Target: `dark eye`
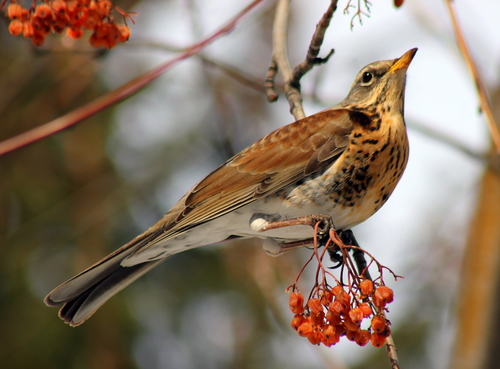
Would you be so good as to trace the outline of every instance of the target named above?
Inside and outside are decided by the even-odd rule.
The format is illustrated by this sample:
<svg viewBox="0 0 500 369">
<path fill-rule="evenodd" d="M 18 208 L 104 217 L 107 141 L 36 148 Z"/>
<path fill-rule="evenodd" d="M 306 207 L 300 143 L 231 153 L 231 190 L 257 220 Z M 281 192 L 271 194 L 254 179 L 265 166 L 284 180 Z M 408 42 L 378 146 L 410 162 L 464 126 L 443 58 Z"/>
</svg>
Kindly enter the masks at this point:
<svg viewBox="0 0 500 369">
<path fill-rule="evenodd" d="M 361 78 L 361 81 L 362 85 L 369 85 L 373 78 L 373 74 L 370 72 L 364 72 Z"/>
</svg>

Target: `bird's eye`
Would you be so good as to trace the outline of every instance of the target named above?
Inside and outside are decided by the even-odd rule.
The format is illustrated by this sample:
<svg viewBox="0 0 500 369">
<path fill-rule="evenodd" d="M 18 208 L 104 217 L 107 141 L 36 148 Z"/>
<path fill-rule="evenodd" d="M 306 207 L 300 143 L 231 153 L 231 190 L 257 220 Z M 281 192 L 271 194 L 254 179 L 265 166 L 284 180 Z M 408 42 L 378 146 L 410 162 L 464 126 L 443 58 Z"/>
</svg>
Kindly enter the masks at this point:
<svg viewBox="0 0 500 369">
<path fill-rule="evenodd" d="M 361 84 L 365 86 L 369 85 L 372 82 L 373 78 L 373 73 L 369 72 L 364 72 L 361 78 Z"/>
</svg>

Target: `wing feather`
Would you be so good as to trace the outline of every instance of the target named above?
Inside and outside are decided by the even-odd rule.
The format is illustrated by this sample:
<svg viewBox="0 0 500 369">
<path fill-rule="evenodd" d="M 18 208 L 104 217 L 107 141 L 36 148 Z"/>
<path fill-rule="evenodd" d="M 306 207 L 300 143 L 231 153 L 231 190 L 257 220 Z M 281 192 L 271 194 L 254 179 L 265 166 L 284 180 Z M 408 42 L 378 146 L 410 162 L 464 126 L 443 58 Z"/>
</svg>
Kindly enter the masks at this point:
<svg viewBox="0 0 500 369">
<path fill-rule="evenodd" d="M 162 228 L 163 234 L 134 252 L 136 254 L 159 243 L 183 233 L 195 226 L 226 214 L 259 198 L 267 196 L 305 177 L 330 165 L 346 149 L 352 129 L 348 110 L 333 108 L 300 120 L 274 131 L 238 154 L 215 170 L 200 182 L 173 207 L 160 221 L 150 228 L 150 232 L 155 232 Z"/>
</svg>

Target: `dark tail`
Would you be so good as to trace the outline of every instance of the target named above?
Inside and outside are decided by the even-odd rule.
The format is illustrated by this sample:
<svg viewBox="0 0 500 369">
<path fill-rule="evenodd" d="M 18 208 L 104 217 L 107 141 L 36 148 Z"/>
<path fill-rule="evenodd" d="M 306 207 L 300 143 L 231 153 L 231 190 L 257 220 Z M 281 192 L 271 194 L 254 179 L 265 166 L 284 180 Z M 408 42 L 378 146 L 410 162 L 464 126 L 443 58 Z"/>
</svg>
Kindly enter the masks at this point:
<svg viewBox="0 0 500 369">
<path fill-rule="evenodd" d="M 128 267 L 120 266 L 120 262 L 133 252 L 135 248 L 130 247 L 123 247 L 96 264 L 54 289 L 45 299 L 45 303 L 49 306 L 58 306 L 64 304 L 59 312 L 59 316 L 67 323 L 72 326 L 78 326 L 88 319 L 94 312 L 110 298 L 135 280 L 159 264 L 166 259 L 156 260 Z"/>
</svg>

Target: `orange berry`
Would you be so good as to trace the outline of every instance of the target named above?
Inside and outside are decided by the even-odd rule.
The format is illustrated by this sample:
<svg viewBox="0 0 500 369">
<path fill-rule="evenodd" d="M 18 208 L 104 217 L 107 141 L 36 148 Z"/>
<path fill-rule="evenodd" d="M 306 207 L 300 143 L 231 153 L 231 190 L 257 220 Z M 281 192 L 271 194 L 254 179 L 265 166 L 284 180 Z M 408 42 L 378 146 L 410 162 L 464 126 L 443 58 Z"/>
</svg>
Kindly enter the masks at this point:
<svg viewBox="0 0 500 369">
<path fill-rule="evenodd" d="M 340 302 L 343 306 L 345 310 L 346 309 L 350 306 L 350 301 L 351 297 L 350 296 L 346 291 L 342 290 L 336 295 L 335 300 L 336 301 Z"/>
<path fill-rule="evenodd" d="M 30 16 L 30 13 L 28 9 L 24 9 L 23 7 L 21 14 L 20 20 L 24 22 L 28 20 L 29 20 Z"/>
<path fill-rule="evenodd" d="M 23 14 L 23 9 L 21 5 L 16 3 L 10 3 L 7 9 L 7 14 L 8 18 L 12 19 L 21 19 Z"/>
<path fill-rule="evenodd" d="M 317 345 L 322 342 L 323 337 L 322 333 L 318 331 L 315 331 L 311 333 L 313 334 L 308 335 L 307 337 L 310 343 L 314 345 Z"/>
<path fill-rule="evenodd" d="M 371 327 L 373 331 L 377 333 L 381 333 L 385 331 L 387 323 L 385 318 L 379 315 L 376 315 L 372 318 L 371 323 Z"/>
<path fill-rule="evenodd" d="M 39 33 L 35 32 L 35 33 L 31 39 L 32 44 L 37 47 L 38 47 L 42 46 L 45 40 L 45 36 Z"/>
<path fill-rule="evenodd" d="M 34 36 L 35 32 L 34 28 L 30 22 L 28 22 L 24 24 L 23 35 L 26 38 L 31 38 Z"/>
<path fill-rule="evenodd" d="M 342 314 L 345 310 L 345 307 L 338 301 L 333 301 L 329 306 L 329 310 L 338 315 Z"/>
<path fill-rule="evenodd" d="M 333 294 L 329 291 L 322 291 L 320 294 L 320 299 L 322 304 L 327 307 L 333 300 Z"/>
<path fill-rule="evenodd" d="M 335 325 L 339 324 L 342 322 L 340 314 L 334 312 L 330 310 L 328 310 L 325 316 L 329 323 Z"/>
<path fill-rule="evenodd" d="M 374 290 L 373 282 L 371 280 L 365 279 L 363 280 L 362 280 L 359 286 L 361 291 L 362 295 L 366 296 L 370 296 L 373 294 Z"/>
<path fill-rule="evenodd" d="M 83 27 L 89 30 L 93 29 L 99 25 L 101 21 L 98 14 L 96 13 L 88 13 L 81 17 L 83 22 Z"/>
<path fill-rule="evenodd" d="M 48 18 L 52 18 L 52 12 L 51 7 L 47 4 L 39 4 L 35 9 L 35 16 L 44 19 Z"/>
<path fill-rule="evenodd" d="M 320 326 L 324 324 L 325 322 L 325 316 L 324 312 L 320 312 L 319 314 L 311 314 L 311 323 L 314 325 Z"/>
<path fill-rule="evenodd" d="M 52 9 L 56 14 L 61 15 L 65 13 L 67 9 L 67 3 L 63 0 L 55 0 L 52 4 Z"/>
<path fill-rule="evenodd" d="M 24 28 L 24 24 L 20 21 L 16 19 L 13 19 L 10 23 L 8 29 L 9 33 L 14 36 L 17 36 L 23 33 Z"/>
<path fill-rule="evenodd" d="M 294 330 L 298 330 L 299 327 L 305 320 L 304 316 L 301 314 L 296 314 L 292 319 L 291 324 L 291 326 Z"/>
<path fill-rule="evenodd" d="M 290 309 L 294 314 L 298 314 L 303 312 L 304 310 L 304 299 L 303 295 L 299 292 L 292 292 L 290 295 L 289 301 L 289 305 Z"/>
<path fill-rule="evenodd" d="M 323 327 L 323 333 L 326 339 L 329 339 L 336 334 L 336 330 L 334 326 L 335 325 L 328 324 Z"/>
<path fill-rule="evenodd" d="M 359 306 L 360 309 L 362 310 L 363 314 L 364 317 L 368 317 L 372 315 L 372 310 L 369 304 L 365 303 L 361 303 Z"/>
<path fill-rule="evenodd" d="M 364 346 L 370 341 L 371 337 L 371 335 L 369 331 L 365 330 L 359 330 L 356 338 L 355 341 L 359 346 Z"/>
<path fill-rule="evenodd" d="M 76 29 L 68 28 L 67 31 L 66 30 L 68 36 L 76 40 L 81 38 L 83 35 L 83 30 L 79 29 Z"/>
<path fill-rule="evenodd" d="M 348 314 L 350 319 L 351 319 L 354 324 L 360 324 L 360 323 L 364 317 L 363 311 L 362 309 L 358 307 L 358 308 L 351 309 Z"/>
<path fill-rule="evenodd" d="M 97 6 L 97 10 L 99 14 L 101 17 L 105 17 L 109 15 L 111 12 L 113 6 L 111 2 L 107 0 L 102 0 L 98 2 Z"/>
<path fill-rule="evenodd" d="M 343 290 L 342 286 L 338 285 L 336 285 L 331 291 L 334 296 L 337 296 L 342 290 L 343 292 Z"/>
<path fill-rule="evenodd" d="M 316 315 L 323 311 L 323 307 L 320 300 L 316 298 L 310 298 L 307 304 L 312 314 L 316 314 Z"/>
<path fill-rule="evenodd" d="M 347 331 L 347 329 L 344 324 L 340 324 L 335 326 L 336 331 L 336 335 L 341 336 L 345 335 Z"/>
<path fill-rule="evenodd" d="M 348 330 L 346 333 L 346 337 L 351 341 L 356 341 L 358 337 L 359 334 L 358 331 L 354 331 Z"/>
<path fill-rule="evenodd" d="M 334 345 L 340 341 L 340 336 L 335 334 L 336 335 L 333 335 L 329 338 L 328 338 L 324 344 L 329 347 L 333 345 Z"/>
<path fill-rule="evenodd" d="M 104 45 L 102 44 L 104 43 L 102 38 L 98 38 L 94 32 L 90 37 L 89 40 L 90 45 L 95 48 L 98 48 Z"/>
<path fill-rule="evenodd" d="M 382 303 L 384 307 L 387 304 L 393 302 L 394 298 L 394 294 L 392 290 L 386 286 L 381 286 L 375 290 L 374 298 L 374 302 L 375 302 L 375 298 L 380 303 Z"/>
<path fill-rule="evenodd" d="M 299 335 L 303 337 L 307 337 L 313 334 L 314 331 L 313 328 L 312 324 L 308 322 L 304 322 L 298 327 L 297 331 Z"/>
<path fill-rule="evenodd" d="M 34 16 L 30 19 L 30 22 L 34 29 L 36 33 L 38 33 L 44 35 L 44 36 L 50 33 L 51 29 L 46 20 L 41 18 L 42 17 Z"/>
<path fill-rule="evenodd" d="M 374 347 L 378 348 L 382 347 L 385 343 L 386 337 L 383 336 L 377 333 L 372 333 L 370 338 L 371 342 Z"/>
<path fill-rule="evenodd" d="M 131 34 L 130 29 L 129 27 L 125 25 L 121 25 L 120 27 L 119 25 L 119 32 L 120 32 L 118 40 L 120 42 L 125 42 L 129 39 Z"/>
<path fill-rule="evenodd" d="M 355 331 L 359 330 L 360 324 L 358 323 L 353 322 L 349 316 L 350 315 L 346 315 L 344 318 L 344 324 L 346 328 L 350 331 Z"/>
</svg>

